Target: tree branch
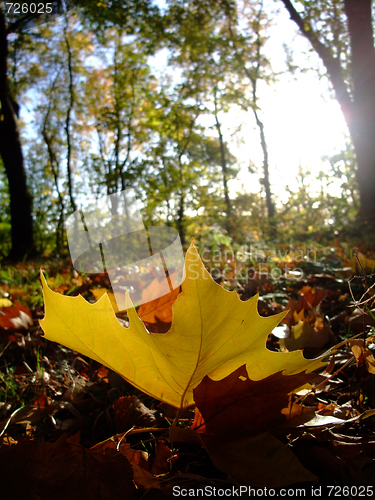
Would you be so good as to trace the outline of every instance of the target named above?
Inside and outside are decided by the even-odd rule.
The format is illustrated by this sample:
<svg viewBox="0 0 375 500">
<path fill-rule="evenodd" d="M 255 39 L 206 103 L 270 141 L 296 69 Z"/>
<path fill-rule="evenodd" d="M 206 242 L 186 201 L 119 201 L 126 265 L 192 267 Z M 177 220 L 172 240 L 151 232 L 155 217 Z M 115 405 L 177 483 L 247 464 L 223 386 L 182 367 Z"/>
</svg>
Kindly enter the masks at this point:
<svg viewBox="0 0 375 500">
<path fill-rule="evenodd" d="M 341 65 L 339 59 L 334 57 L 331 50 L 319 40 L 317 35 L 309 22 L 301 17 L 290 0 L 282 0 L 291 18 L 297 25 L 301 33 L 310 43 L 322 61 L 326 69 L 335 92 L 336 96 L 341 108 L 348 126 L 349 130 L 351 130 L 352 124 L 352 99 L 347 85 L 344 80 Z"/>
</svg>

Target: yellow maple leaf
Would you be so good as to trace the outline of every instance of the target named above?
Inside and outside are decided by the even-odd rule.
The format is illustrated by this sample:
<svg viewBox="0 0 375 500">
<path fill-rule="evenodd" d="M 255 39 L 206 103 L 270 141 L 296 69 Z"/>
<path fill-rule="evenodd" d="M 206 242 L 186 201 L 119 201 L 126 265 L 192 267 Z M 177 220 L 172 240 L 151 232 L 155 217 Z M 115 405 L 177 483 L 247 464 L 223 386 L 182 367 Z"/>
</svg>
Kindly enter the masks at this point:
<svg viewBox="0 0 375 500">
<path fill-rule="evenodd" d="M 107 294 L 115 313 L 119 312 L 119 311 L 114 293 L 104 288 L 98 288 L 96 289 L 90 289 L 90 291 L 94 296 L 97 301 L 105 294 Z"/>
<path fill-rule="evenodd" d="M 95 360 L 115 371 L 137 388 L 161 401 L 183 408 L 194 404 L 193 391 L 207 374 L 213 380 L 221 380 L 245 364 L 250 379 L 256 381 L 278 372 L 289 376 L 303 371 L 310 372 L 325 365 L 322 357 L 312 360 L 305 359 L 301 351 L 284 353 L 272 352 L 266 348 L 266 338 L 285 315 L 284 313 L 269 317 L 260 317 L 257 311 L 258 298 L 254 297 L 247 301 L 241 301 L 235 291 L 229 292 L 216 284 L 204 267 L 195 247 L 191 245 L 185 257 L 185 278 L 182 284 L 182 291 L 173 307 L 173 318 L 170 330 L 162 334 L 150 334 L 132 306 L 128 307 L 129 328 L 122 327 L 116 318 L 108 296 L 104 295 L 94 304 L 89 304 L 82 296 L 74 297 L 64 296 L 50 290 L 42 275 L 42 280 L 45 303 L 45 318 L 40 322 L 46 338 L 58 342 Z"/>
</svg>

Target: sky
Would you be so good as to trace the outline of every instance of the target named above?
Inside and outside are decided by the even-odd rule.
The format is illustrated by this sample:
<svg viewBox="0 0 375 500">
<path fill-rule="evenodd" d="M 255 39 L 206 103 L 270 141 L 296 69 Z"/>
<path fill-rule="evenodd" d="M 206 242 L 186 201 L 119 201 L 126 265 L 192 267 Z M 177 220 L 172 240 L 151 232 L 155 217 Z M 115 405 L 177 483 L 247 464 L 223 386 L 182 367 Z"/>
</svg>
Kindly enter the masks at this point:
<svg viewBox="0 0 375 500">
<path fill-rule="evenodd" d="M 348 132 L 341 110 L 330 89 L 327 78 L 319 78 L 315 69 L 304 72 L 298 71 L 294 76 L 286 71 L 286 55 L 283 44 L 293 49 L 293 58 L 295 63 L 303 68 L 318 68 L 320 63 L 318 56 L 310 51 L 310 43 L 298 34 L 296 24 L 291 20 L 284 6 L 278 1 L 279 10 L 273 21 L 270 31 L 270 37 L 265 47 L 265 52 L 271 63 L 273 71 L 279 74 L 276 83 L 259 85 L 259 115 L 264 124 L 269 153 L 270 177 L 273 192 L 279 200 L 286 201 L 286 193 L 285 186 L 289 186 L 291 190 L 297 189 L 296 175 L 300 167 L 311 170 L 313 175 L 328 169 L 328 164 L 322 162 L 321 158 L 326 155 L 330 156 L 344 149 Z M 233 110 L 233 115 L 228 123 L 226 134 L 228 139 L 236 126 L 243 120 L 242 134 L 247 143 L 237 146 L 234 142 L 232 151 L 243 164 L 237 181 L 231 181 L 231 194 L 243 189 L 242 184 L 249 191 L 256 191 L 259 187 L 254 175 L 249 174 L 247 166 L 250 159 L 260 169 L 263 163 L 258 131 L 251 113 L 247 115 Z M 268 2 L 265 8 L 274 10 L 275 2 Z M 337 192 L 337 186 L 332 185 L 333 195 Z M 310 189 L 318 189 L 317 184 Z"/>
<path fill-rule="evenodd" d="M 348 130 L 339 105 L 335 99 L 327 78 L 319 78 L 317 69 L 324 73 L 319 57 L 311 51 L 309 42 L 298 34 L 298 29 L 290 17 L 281 1 L 265 0 L 264 5 L 272 20 L 269 30 L 269 38 L 264 49 L 273 71 L 277 76 L 276 81 L 269 85 L 263 82 L 258 83 L 258 94 L 259 116 L 264 124 L 269 156 L 270 178 L 272 189 L 276 202 L 286 202 L 288 197 L 286 186 L 293 191 L 298 189 L 298 183 L 296 178 L 299 168 L 311 171 L 313 177 L 321 171 L 328 171 L 328 162 L 323 162 L 322 157 L 331 156 L 345 148 Z M 237 192 L 256 192 L 260 190 L 259 177 L 262 172 L 263 156 L 260 144 L 259 133 L 252 111 L 246 113 L 234 107 L 230 113 L 221 119 L 223 125 L 224 137 L 241 166 L 238 178 L 229 182 L 230 197 L 235 197 Z M 287 71 L 285 44 L 292 50 L 294 64 L 306 70 L 297 70 L 294 75 Z M 164 71 L 169 52 L 165 49 L 154 58 L 155 70 Z M 338 183 L 332 183 L 330 190 L 332 194 L 340 194 Z M 250 174 L 248 167 L 251 162 L 258 168 L 257 174 Z M 311 192 L 319 191 L 320 185 L 317 181 L 311 185 Z M 159 7 L 163 7 L 163 0 L 157 0 Z M 234 134 L 241 124 L 241 132 Z"/>
<path fill-rule="evenodd" d="M 271 188 L 277 202 L 287 201 L 287 185 L 292 192 L 298 188 L 296 177 L 299 168 L 317 175 L 319 171 L 328 169 L 328 163 L 322 163 L 322 156 L 331 156 L 344 148 L 348 132 L 341 110 L 330 89 L 327 78 L 319 79 L 316 69 L 321 67 L 318 56 L 310 50 L 310 43 L 299 35 L 295 23 L 291 21 L 283 3 L 273 0 L 265 0 L 265 8 L 273 17 L 269 31 L 269 37 L 264 50 L 271 63 L 272 71 L 278 75 L 275 82 L 269 85 L 259 81 L 258 102 L 260 109 L 258 114 L 264 124 L 269 157 Z M 252 112 L 245 113 L 234 107 L 229 115 L 222 118 L 224 138 L 230 146 L 231 151 L 237 158 L 241 167 L 238 178 L 229 182 L 230 196 L 235 197 L 237 192 L 256 192 L 260 189 L 259 178 L 262 173 L 263 159 L 258 130 Z M 293 50 L 293 61 L 297 66 L 310 69 L 304 72 L 298 70 L 293 76 L 287 71 L 286 56 L 283 43 Z M 169 52 L 164 48 L 155 60 L 155 67 L 164 72 Z M 258 168 L 258 174 L 250 174 L 248 167 L 251 162 Z M 26 105 L 26 114 L 22 116 L 27 123 L 30 119 Z M 320 189 L 317 183 L 311 186 L 312 191 Z M 333 195 L 340 192 L 332 185 Z M 233 135 L 241 123 L 241 132 Z"/>
</svg>

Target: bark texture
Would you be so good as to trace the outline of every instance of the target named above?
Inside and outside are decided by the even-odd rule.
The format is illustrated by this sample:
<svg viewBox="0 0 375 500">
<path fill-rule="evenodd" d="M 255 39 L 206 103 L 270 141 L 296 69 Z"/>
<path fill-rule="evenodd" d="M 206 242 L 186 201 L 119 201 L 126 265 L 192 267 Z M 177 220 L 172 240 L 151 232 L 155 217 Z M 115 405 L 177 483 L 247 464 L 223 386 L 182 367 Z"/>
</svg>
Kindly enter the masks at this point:
<svg viewBox="0 0 375 500">
<path fill-rule="evenodd" d="M 359 185 L 361 205 L 361 213 L 366 220 L 375 221 L 375 52 L 372 26 L 371 5 L 371 0 L 345 0 L 345 10 L 348 21 L 348 25 L 351 47 L 352 108 L 350 130 L 356 154 L 358 166 L 357 176 Z"/>
<path fill-rule="evenodd" d="M 1 106 L 0 115 L 0 152 L 8 182 L 10 199 L 11 233 L 12 249 L 9 257 L 13 259 L 20 259 L 34 251 L 32 207 L 32 199 L 28 189 L 18 125 L 17 106 L 12 98 L 7 77 L 7 58 L 8 54 L 7 35 L 4 15 L 0 8 L 0 102 Z"/>
</svg>

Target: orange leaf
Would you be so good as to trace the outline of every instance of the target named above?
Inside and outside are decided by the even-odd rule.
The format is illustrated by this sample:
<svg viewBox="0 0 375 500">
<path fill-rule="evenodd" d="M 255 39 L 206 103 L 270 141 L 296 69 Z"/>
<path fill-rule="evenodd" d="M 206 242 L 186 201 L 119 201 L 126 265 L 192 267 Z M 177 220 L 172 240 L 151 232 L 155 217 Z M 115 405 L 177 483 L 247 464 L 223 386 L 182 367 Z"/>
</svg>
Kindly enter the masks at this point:
<svg viewBox="0 0 375 500">
<path fill-rule="evenodd" d="M 166 284 L 164 279 L 161 284 L 156 278 L 142 293 L 142 303 L 138 310 L 138 315 L 146 325 L 160 322 L 170 324 L 172 321 L 172 306 L 177 299 L 181 287 L 177 287 L 170 291 L 159 288 Z M 153 296 L 164 293 L 164 294 L 158 298 L 151 301 L 147 301 L 148 296 Z M 175 277 L 175 273 L 170 277 L 173 284 Z"/>
<path fill-rule="evenodd" d="M 303 303 L 308 304 L 312 307 L 318 306 L 321 301 L 329 294 L 329 290 L 325 290 L 318 288 L 313 288 L 309 286 L 303 286 L 299 293 L 301 294 L 299 303 L 301 302 L 301 308 L 304 307 Z"/>
<path fill-rule="evenodd" d="M 28 307 L 19 303 L 15 301 L 14 305 L 9 307 L 5 307 L 0 310 L 0 328 L 7 330 L 26 329 L 33 324 L 32 319 L 31 313 Z"/>
<path fill-rule="evenodd" d="M 160 474 L 164 473 L 169 472 L 170 468 L 169 461 L 172 457 L 172 453 L 169 447 L 162 440 L 158 440 L 155 444 L 156 452 L 156 456 L 151 469 L 151 473 L 156 474 Z"/>
</svg>

